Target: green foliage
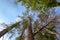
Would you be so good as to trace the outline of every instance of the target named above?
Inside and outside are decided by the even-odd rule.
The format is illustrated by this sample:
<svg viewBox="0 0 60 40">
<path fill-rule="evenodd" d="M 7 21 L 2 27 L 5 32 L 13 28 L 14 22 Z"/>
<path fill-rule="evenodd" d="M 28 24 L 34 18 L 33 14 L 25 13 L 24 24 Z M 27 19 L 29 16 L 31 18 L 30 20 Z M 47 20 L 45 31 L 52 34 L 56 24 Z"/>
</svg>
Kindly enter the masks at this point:
<svg viewBox="0 0 60 40">
<path fill-rule="evenodd" d="M 26 29 L 28 24 L 27 22 L 28 21 L 24 19 L 23 22 L 24 29 Z"/>
<path fill-rule="evenodd" d="M 12 30 L 11 29 L 11 28 L 12 27 L 8 28 L 8 31 Z"/>
<path fill-rule="evenodd" d="M 20 37 L 17 37 L 16 40 L 20 40 Z"/>
<path fill-rule="evenodd" d="M 11 24 L 13 25 L 7 28 L 8 32 L 14 27 L 20 26 L 20 22 L 16 22 L 15 24 Z"/>
<path fill-rule="evenodd" d="M 48 9 L 52 8 L 53 7 L 60 6 L 60 2 L 59 4 L 56 0 L 46 0 L 48 1 L 44 0 L 19 0 L 21 1 L 24 6 L 25 4 L 25 6 L 30 8 L 30 6 L 32 10 L 40 10 L 44 7 Z"/>
<path fill-rule="evenodd" d="M 20 36 L 15 39 L 17 40 L 24 40 L 24 36 L 22 36 L 22 39 Z"/>
<path fill-rule="evenodd" d="M 17 2 L 20 2 L 22 0 L 17 0 Z"/>
<path fill-rule="evenodd" d="M 40 0 L 40 3 L 46 7 L 46 8 L 51 7 L 57 6 L 56 5 L 56 0 L 46 0 L 48 1 L 44 0 Z"/>
</svg>

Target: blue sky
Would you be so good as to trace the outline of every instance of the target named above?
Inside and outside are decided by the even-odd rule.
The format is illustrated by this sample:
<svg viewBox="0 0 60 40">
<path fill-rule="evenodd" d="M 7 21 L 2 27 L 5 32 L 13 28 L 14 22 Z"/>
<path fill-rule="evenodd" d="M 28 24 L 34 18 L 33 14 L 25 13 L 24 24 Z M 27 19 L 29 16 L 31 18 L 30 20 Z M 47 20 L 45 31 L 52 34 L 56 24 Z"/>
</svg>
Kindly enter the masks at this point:
<svg viewBox="0 0 60 40">
<path fill-rule="evenodd" d="M 19 6 L 15 0 L 0 0 L 0 23 L 4 23 L 2 22 L 8 23 L 13 22 L 18 20 L 17 16 L 22 14 L 22 13 L 25 9 L 25 7 L 20 5 L 19 3 Z"/>
<path fill-rule="evenodd" d="M 19 5 L 16 1 L 17 0 L 0 0 L 0 23 L 3 23 L 4 22 L 8 24 L 12 22 L 18 21 L 19 19 L 18 20 L 17 16 L 22 14 L 23 11 L 24 13 L 25 7 L 23 5 L 22 7 L 20 3 Z M 59 13 L 60 10 L 59 7 L 57 11 L 60 15 L 60 11 Z"/>
<path fill-rule="evenodd" d="M 8 24 L 13 23 L 20 20 L 17 16 L 20 15 L 21 17 L 22 13 L 23 12 L 25 11 L 25 7 L 20 4 L 22 3 L 18 3 L 14 0 L 0 0 L 0 23 L 4 23 Z M 1 39 L 0 37 L 0 40 L 2 40 L 3 36 Z M 4 40 L 8 40 L 8 36 L 7 39 Z M 2 26 L 1 25 L 1 27 L 2 27 Z M 1 29 L 0 28 L 0 30 L 1 30 Z M 5 38 L 6 38 L 6 37 L 5 36 Z"/>
</svg>

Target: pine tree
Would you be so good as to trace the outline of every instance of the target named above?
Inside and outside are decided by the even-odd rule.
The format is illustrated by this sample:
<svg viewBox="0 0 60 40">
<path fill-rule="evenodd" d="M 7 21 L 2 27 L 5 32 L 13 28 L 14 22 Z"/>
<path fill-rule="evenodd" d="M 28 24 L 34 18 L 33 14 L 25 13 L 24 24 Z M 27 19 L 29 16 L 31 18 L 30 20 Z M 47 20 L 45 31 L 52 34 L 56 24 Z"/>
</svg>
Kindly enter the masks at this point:
<svg viewBox="0 0 60 40">
<path fill-rule="evenodd" d="M 15 28 L 14 30 L 17 30 L 18 33 L 19 35 L 19 37 L 16 38 L 16 40 L 56 40 L 56 37 L 58 35 L 60 36 L 60 34 L 59 34 L 56 32 L 55 25 L 56 23 L 58 23 L 58 21 L 56 21 L 56 16 L 52 16 L 53 19 L 50 19 L 50 17 L 49 16 L 51 16 L 50 13 L 47 13 L 48 10 L 54 7 L 60 6 L 60 3 L 57 2 L 56 0 L 48 0 L 46 1 L 46 0 L 18 0 L 18 2 L 22 2 L 22 5 L 24 5 L 26 7 L 26 12 L 22 13 L 23 14 L 23 16 L 17 16 L 20 17 L 23 20 L 21 22 L 19 22 L 13 24 L 7 28 L 0 32 L 0 37 L 7 33 L 7 32 L 12 32 L 12 29 Z M 37 17 L 38 19 L 35 20 L 34 16 L 35 17 L 35 13 L 33 13 L 33 12 L 36 12 L 37 13 Z M 25 34 L 25 30 L 27 30 L 27 33 Z M 29 13 L 31 11 L 32 13 Z M 37 12 L 39 12 L 38 14 Z M 21 27 L 23 28 L 21 29 Z M 53 13 L 52 14 L 53 15 Z M 32 12 L 33 11 L 33 12 Z M 32 14 L 33 14 L 33 15 Z M 22 32 L 21 32 L 22 31 Z M 12 37 L 11 37 L 12 38 Z"/>
</svg>

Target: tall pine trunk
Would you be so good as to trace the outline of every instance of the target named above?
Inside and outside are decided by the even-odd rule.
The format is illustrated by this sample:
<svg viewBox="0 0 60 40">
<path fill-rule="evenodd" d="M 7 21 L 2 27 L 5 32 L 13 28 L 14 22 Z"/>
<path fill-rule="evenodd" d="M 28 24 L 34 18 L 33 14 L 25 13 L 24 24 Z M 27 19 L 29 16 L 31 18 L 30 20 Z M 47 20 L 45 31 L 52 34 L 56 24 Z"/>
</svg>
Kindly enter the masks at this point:
<svg viewBox="0 0 60 40">
<path fill-rule="evenodd" d="M 26 35 L 25 40 L 34 40 L 33 33 L 32 34 L 32 29 L 31 18 L 29 16 L 28 21 L 28 25 Z"/>
</svg>

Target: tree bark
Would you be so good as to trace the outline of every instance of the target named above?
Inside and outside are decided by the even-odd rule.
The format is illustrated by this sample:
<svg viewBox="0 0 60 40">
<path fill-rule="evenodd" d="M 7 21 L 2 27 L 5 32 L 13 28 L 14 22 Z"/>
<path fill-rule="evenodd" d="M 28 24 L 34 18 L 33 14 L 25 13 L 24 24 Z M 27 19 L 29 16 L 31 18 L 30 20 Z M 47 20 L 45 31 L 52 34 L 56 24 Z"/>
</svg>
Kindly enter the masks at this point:
<svg viewBox="0 0 60 40">
<path fill-rule="evenodd" d="M 27 35 L 25 40 L 34 40 L 34 39 L 32 31 L 31 20 L 30 16 L 28 19 L 28 24 L 27 31 L 26 35 Z"/>
<path fill-rule="evenodd" d="M 20 22 L 19 22 L 12 24 L 12 25 L 0 32 L 0 37 L 1 37 L 12 29 L 17 26 Z"/>
</svg>

